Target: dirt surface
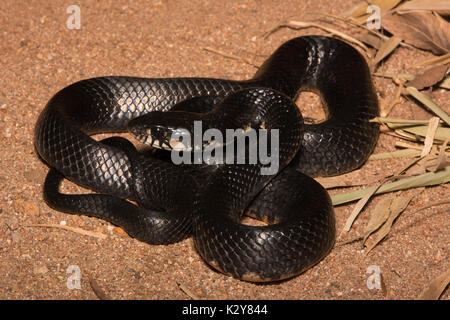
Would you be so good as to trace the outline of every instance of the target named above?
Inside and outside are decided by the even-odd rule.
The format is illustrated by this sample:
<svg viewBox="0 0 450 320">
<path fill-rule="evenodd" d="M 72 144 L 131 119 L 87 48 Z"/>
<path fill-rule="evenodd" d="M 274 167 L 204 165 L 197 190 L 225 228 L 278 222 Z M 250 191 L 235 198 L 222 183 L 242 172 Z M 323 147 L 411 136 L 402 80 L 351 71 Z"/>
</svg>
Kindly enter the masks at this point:
<svg viewBox="0 0 450 320">
<path fill-rule="evenodd" d="M 212 299 L 410 299 L 416 297 L 432 280 L 449 268 L 450 223 L 449 206 L 437 206 L 415 213 L 416 209 L 432 201 L 444 200 L 449 197 L 448 185 L 410 190 L 403 194 L 417 193 L 408 208 L 397 220 L 389 236 L 369 254 L 362 250 L 360 242 L 336 247 L 321 263 L 296 278 L 276 284 L 260 285 L 239 281 L 214 271 L 207 266 L 196 252 L 191 239 L 169 246 L 151 246 L 131 238 L 120 229 L 98 219 L 65 214 L 52 210 L 43 202 L 41 188 L 48 168 L 37 158 L 33 146 L 33 128 L 38 115 L 52 95 L 62 88 L 80 79 L 108 75 L 129 75 L 147 77 L 197 76 L 242 79 L 251 77 L 256 69 L 251 65 L 206 51 L 203 47 L 209 47 L 250 60 L 258 65 L 280 44 L 296 35 L 325 34 L 316 28 L 297 31 L 284 29 L 264 40 L 262 34 L 283 18 L 294 15 L 299 19 L 304 18 L 306 12 L 339 14 L 351 7 L 356 1 L 212 1 L 202 0 L 180 1 L 80 1 L 81 15 L 81 30 L 67 29 L 67 8 L 75 1 L 30 1 L 2 0 L 0 4 L 0 62 L 2 73 L 0 80 L 1 159 L 0 176 L 2 191 L 0 195 L 0 299 L 96 299 L 90 278 L 112 299 L 190 299 L 188 295 Z M 402 48 L 386 59 L 379 72 L 404 72 L 412 61 L 421 61 L 433 56 L 426 52 Z M 353 177 L 370 179 L 391 173 L 408 163 L 408 159 L 370 161 Z M 428 119 L 431 115 L 411 100 L 404 100 L 393 109 L 392 117 L 412 119 Z M 367 210 L 356 221 L 351 231 L 337 240 L 343 241 L 361 234 L 368 219 L 368 212 L 383 196 L 379 196 L 369 203 Z M 33 224 L 62 224 L 105 235 L 104 239 L 56 228 L 29 227 Z M 381 269 L 385 289 L 368 289 L 369 265 Z M 336 206 L 337 228 L 339 234 L 354 205 Z M 438 89 L 427 93 L 449 113 L 448 91 Z M 376 148 L 375 153 L 394 150 L 395 138 L 382 134 Z M 67 282 L 74 273 L 67 270 L 70 266 L 77 266 L 81 273 L 81 289 L 68 289 Z M 387 96 L 393 96 L 396 88 L 390 80 L 377 80 L 377 85 Z M 440 299 L 450 299 L 450 292 L 448 288 Z"/>
</svg>

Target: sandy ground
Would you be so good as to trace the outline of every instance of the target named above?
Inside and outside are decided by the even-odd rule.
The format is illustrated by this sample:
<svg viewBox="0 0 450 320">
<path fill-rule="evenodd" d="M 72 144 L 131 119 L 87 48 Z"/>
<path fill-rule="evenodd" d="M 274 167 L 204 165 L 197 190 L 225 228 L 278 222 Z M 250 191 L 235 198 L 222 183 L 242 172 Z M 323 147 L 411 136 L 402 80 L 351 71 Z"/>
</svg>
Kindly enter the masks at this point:
<svg viewBox="0 0 450 320">
<path fill-rule="evenodd" d="M 36 157 L 33 145 L 33 128 L 38 115 L 52 95 L 68 84 L 84 78 L 107 75 L 129 75 L 147 77 L 197 76 L 242 79 L 251 77 L 256 69 L 250 65 L 205 51 L 203 47 L 211 47 L 259 63 L 283 42 L 295 36 L 321 33 L 317 28 L 299 31 L 283 30 L 264 40 L 262 34 L 282 18 L 293 15 L 300 18 L 307 12 L 339 14 L 350 7 L 356 1 L 222 1 L 193 0 L 189 1 L 62 1 L 29 1 L 3 0 L 0 4 L 0 63 L 2 74 L 0 81 L 0 147 L 0 178 L 2 191 L 0 197 L 0 299 L 97 299 L 89 281 L 91 277 L 109 297 L 116 299 L 190 299 L 181 286 L 200 298 L 221 299 L 410 299 L 416 297 L 431 280 L 449 268 L 450 218 L 448 206 L 434 207 L 418 213 L 413 212 L 428 202 L 449 198 L 448 186 L 430 187 L 421 192 L 396 222 L 390 235 L 367 256 L 359 242 L 337 247 L 321 263 L 294 279 L 270 285 L 258 285 L 239 281 L 215 272 L 205 265 L 195 250 L 191 239 L 170 246 L 151 246 L 131 238 L 122 231 L 101 220 L 59 213 L 47 207 L 42 198 L 41 187 L 48 168 Z M 412 61 L 421 61 L 433 55 L 417 50 L 400 49 L 387 59 L 379 71 L 386 72 L 403 72 Z M 404 159 L 367 162 L 357 178 L 372 178 L 393 172 L 409 161 Z M 392 113 L 393 117 L 428 119 L 431 115 L 411 101 L 403 101 Z M 26 227 L 32 224 L 59 224 L 63 221 L 70 226 L 106 235 L 106 240 L 56 228 Z M 66 27 L 67 6 L 78 3 L 81 9 L 81 30 L 71 30 Z M 368 289 L 369 266 L 378 266 L 383 274 L 385 290 Z M 336 207 L 337 227 L 339 233 L 353 208 L 353 204 Z M 367 210 L 356 222 L 351 232 L 340 240 L 349 239 L 362 233 L 368 218 Z M 375 152 L 394 150 L 395 138 L 382 134 Z M 448 91 L 434 90 L 430 96 L 449 112 Z M 69 289 L 67 285 L 76 273 L 67 272 L 71 265 L 81 272 L 80 289 Z M 393 95 L 395 87 L 389 80 L 377 80 L 378 86 L 388 95 Z M 375 198 L 368 206 L 369 211 L 380 200 L 382 196 Z M 440 299 L 450 299 L 450 293 L 448 289 Z M 418 193 L 417 188 L 404 193 Z"/>
</svg>

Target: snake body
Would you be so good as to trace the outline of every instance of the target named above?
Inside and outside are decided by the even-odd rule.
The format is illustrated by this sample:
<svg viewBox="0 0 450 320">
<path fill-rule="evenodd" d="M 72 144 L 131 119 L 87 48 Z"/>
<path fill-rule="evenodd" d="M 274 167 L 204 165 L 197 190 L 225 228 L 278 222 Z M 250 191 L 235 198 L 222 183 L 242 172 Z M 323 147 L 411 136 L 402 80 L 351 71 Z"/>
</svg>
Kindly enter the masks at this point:
<svg viewBox="0 0 450 320">
<path fill-rule="evenodd" d="M 104 77 L 82 80 L 63 89 L 54 95 L 40 115 L 35 128 L 35 147 L 41 158 L 52 168 L 44 184 L 44 195 L 48 204 L 58 210 L 100 217 L 122 227 L 131 235 L 148 243 L 161 244 L 179 241 L 193 233 L 196 247 L 202 257 L 213 267 L 236 278 L 252 281 L 272 281 L 297 275 L 321 260 L 333 247 L 335 234 L 334 216 L 328 193 L 316 182 L 307 176 L 335 175 L 356 169 L 364 163 L 374 148 L 378 135 L 378 125 L 368 120 L 378 115 L 378 103 L 366 62 L 356 49 L 339 40 L 320 36 L 294 38 L 277 49 L 250 80 L 239 81 L 205 78 L 169 78 Z M 280 130 L 280 173 L 266 178 L 258 174 L 261 164 L 225 165 L 202 172 L 197 166 L 176 166 L 167 161 L 139 153 L 131 144 L 121 140 L 97 141 L 88 136 L 97 133 L 130 131 L 139 137 L 136 130 L 141 122 L 154 121 L 164 112 L 171 121 L 177 122 L 177 116 L 191 114 L 185 111 L 192 111 L 201 118 L 200 110 L 218 126 L 226 124 L 234 128 L 261 127 Z M 319 124 L 302 124 L 302 118 L 293 102 L 303 90 L 318 92 L 327 112 L 327 119 Z M 63 177 L 102 194 L 64 195 L 57 190 Z M 255 217 L 267 221 L 270 226 L 258 227 L 238 224 L 244 210 Z M 125 199 L 137 202 L 137 207 Z"/>
</svg>

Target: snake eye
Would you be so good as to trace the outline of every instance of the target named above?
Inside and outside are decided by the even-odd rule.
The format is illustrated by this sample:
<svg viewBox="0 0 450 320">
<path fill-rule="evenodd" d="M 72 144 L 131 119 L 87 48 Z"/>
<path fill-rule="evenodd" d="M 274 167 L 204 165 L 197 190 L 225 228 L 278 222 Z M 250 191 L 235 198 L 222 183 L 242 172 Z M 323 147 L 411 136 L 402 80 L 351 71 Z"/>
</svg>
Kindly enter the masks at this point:
<svg viewBox="0 0 450 320">
<path fill-rule="evenodd" d="M 150 126 L 152 127 L 146 129 L 148 137 L 151 141 L 151 146 L 163 149 L 172 149 L 169 143 L 169 136 L 170 130 L 167 129 L 169 128 L 158 126 Z"/>
</svg>

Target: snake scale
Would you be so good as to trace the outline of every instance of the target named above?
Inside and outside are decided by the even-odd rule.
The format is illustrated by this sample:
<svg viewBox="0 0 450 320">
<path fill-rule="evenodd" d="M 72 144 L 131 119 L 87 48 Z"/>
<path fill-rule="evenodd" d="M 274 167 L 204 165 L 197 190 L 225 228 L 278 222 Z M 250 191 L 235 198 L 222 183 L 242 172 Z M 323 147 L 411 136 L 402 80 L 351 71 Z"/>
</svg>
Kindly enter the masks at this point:
<svg viewBox="0 0 450 320">
<path fill-rule="evenodd" d="M 79 81 L 57 92 L 42 111 L 36 124 L 34 142 L 38 155 L 51 168 L 44 185 L 44 198 L 50 206 L 61 211 L 98 217 L 120 226 L 133 237 L 151 244 L 164 244 L 176 242 L 193 235 L 195 247 L 204 260 L 215 269 L 241 280 L 263 282 L 285 279 L 299 274 L 323 259 L 333 247 L 335 238 L 335 219 L 329 195 L 311 176 L 325 176 L 341 174 L 358 168 L 366 161 L 377 141 L 379 126 L 369 120 L 378 115 L 378 102 L 366 61 L 356 49 L 342 41 L 324 36 L 306 36 L 289 40 L 278 48 L 264 63 L 252 79 L 241 81 L 206 78 L 144 78 L 117 76 L 101 77 Z M 207 127 L 223 131 L 229 128 L 279 130 L 279 169 L 277 174 L 261 175 L 262 163 L 198 165 L 175 165 L 166 157 L 169 152 L 161 150 L 153 155 L 137 151 L 133 144 L 124 138 L 114 138 L 98 141 L 91 138 L 92 134 L 110 132 L 129 132 L 141 141 L 149 142 L 158 147 L 177 128 L 192 129 L 192 122 L 200 120 Z M 313 91 L 320 95 L 327 119 L 317 124 L 306 124 L 294 102 L 302 91 Z M 78 195 L 59 193 L 59 186 L 63 177 L 98 193 Z M 256 227 L 239 223 L 243 213 L 267 223 Z M 245 146 L 247 151 L 254 147 L 249 141 Z"/>
</svg>

